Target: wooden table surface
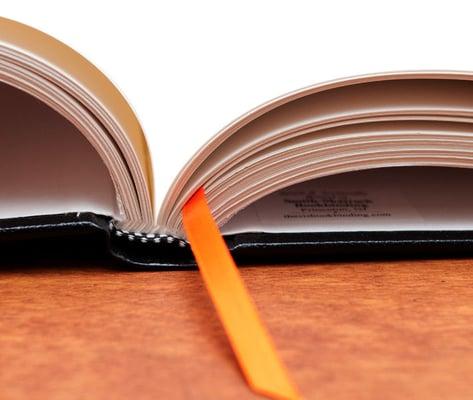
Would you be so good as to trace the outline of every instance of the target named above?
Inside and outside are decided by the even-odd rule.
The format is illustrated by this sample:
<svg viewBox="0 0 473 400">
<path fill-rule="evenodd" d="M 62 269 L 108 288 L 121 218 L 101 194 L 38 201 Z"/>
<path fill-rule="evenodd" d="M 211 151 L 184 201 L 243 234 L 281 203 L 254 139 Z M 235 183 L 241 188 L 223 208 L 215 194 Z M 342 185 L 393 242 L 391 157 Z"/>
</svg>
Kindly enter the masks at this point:
<svg viewBox="0 0 473 400">
<path fill-rule="evenodd" d="M 0 399 L 232 399 L 259 398 L 251 393 L 244 382 L 197 271 L 163 272 L 128 272 L 79 264 L 64 266 L 47 264 L 42 266 L 21 265 L 0 268 L 1 315 L 0 322 Z M 404 261 L 256 267 L 241 268 L 241 272 L 275 341 L 281 355 L 306 399 L 471 399 L 473 393 L 473 260 L 436 260 L 432 261 Z"/>
</svg>

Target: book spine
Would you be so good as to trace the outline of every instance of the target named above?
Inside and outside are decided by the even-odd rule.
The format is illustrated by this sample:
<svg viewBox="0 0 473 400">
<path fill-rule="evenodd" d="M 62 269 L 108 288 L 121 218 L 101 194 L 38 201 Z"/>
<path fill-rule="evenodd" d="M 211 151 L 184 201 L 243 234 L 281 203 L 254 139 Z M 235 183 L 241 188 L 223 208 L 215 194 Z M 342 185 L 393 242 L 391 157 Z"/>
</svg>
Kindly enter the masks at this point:
<svg viewBox="0 0 473 400">
<path fill-rule="evenodd" d="M 118 228 L 111 220 L 109 226 L 111 234 L 117 237 L 121 238 L 125 238 L 131 242 L 135 241 L 143 243 L 158 244 L 165 244 L 176 245 L 181 248 L 185 248 L 189 246 L 188 242 L 184 239 L 169 235 L 153 233 L 135 232 L 130 231 Z"/>
</svg>

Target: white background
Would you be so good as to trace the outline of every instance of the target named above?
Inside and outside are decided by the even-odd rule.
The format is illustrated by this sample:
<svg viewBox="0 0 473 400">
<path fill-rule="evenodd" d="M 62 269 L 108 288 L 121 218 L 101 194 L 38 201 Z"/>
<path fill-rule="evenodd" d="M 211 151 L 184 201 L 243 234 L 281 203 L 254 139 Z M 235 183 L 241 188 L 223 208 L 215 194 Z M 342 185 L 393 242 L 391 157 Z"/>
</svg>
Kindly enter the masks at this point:
<svg viewBox="0 0 473 400">
<path fill-rule="evenodd" d="M 162 197 L 177 171 L 204 141 L 232 120 L 256 105 L 289 91 L 318 82 L 351 75 L 394 70 L 433 69 L 473 70 L 473 9 L 468 2 L 362 1 L 217 1 L 72 1 L 2 1 L 1 10 L 3 16 L 21 21 L 40 29 L 62 40 L 90 59 L 112 79 L 129 100 L 141 120 L 153 154 L 158 200 Z"/>
</svg>

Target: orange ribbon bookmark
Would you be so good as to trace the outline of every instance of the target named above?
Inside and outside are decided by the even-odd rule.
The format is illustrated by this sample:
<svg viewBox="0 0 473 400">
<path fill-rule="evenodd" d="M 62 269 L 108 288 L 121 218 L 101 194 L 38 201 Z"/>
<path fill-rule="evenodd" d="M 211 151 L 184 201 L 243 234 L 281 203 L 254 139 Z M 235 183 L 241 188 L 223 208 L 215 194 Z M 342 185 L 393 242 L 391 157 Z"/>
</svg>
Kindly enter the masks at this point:
<svg viewBox="0 0 473 400">
<path fill-rule="evenodd" d="M 184 228 L 204 281 L 242 370 L 251 388 L 258 393 L 274 399 L 286 399 L 291 400 L 300 398 L 277 354 L 271 339 L 258 316 L 256 309 L 245 287 L 238 270 L 213 218 L 206 200 L 204 189 L 200 188 L 186 204 L 183 209 L 183 218 Z"/>
</svg>

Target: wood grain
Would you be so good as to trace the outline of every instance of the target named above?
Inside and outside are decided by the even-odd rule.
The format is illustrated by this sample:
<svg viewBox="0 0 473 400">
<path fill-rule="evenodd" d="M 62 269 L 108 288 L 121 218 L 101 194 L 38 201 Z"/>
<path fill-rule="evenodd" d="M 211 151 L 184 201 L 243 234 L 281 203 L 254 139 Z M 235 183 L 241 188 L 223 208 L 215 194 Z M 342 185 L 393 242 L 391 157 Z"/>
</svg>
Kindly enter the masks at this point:
<svg viewBox="0 0 473 400">
<path fill-rule="evenodd" d="M 129 272 L 75 265 L 21 266 L 0 268 L 1 317 L 0 322 L 0 399 L 231 399 L 256 398 L 245 385 L 197 272 Z M 472 260 L 436 260 L 255 267 L 242 268 L 241 272 L 254 298 L 284 360 L 305 397 L 311 399 L 468 399 L 473 397 L 473 274 Z"/>
</svg>

